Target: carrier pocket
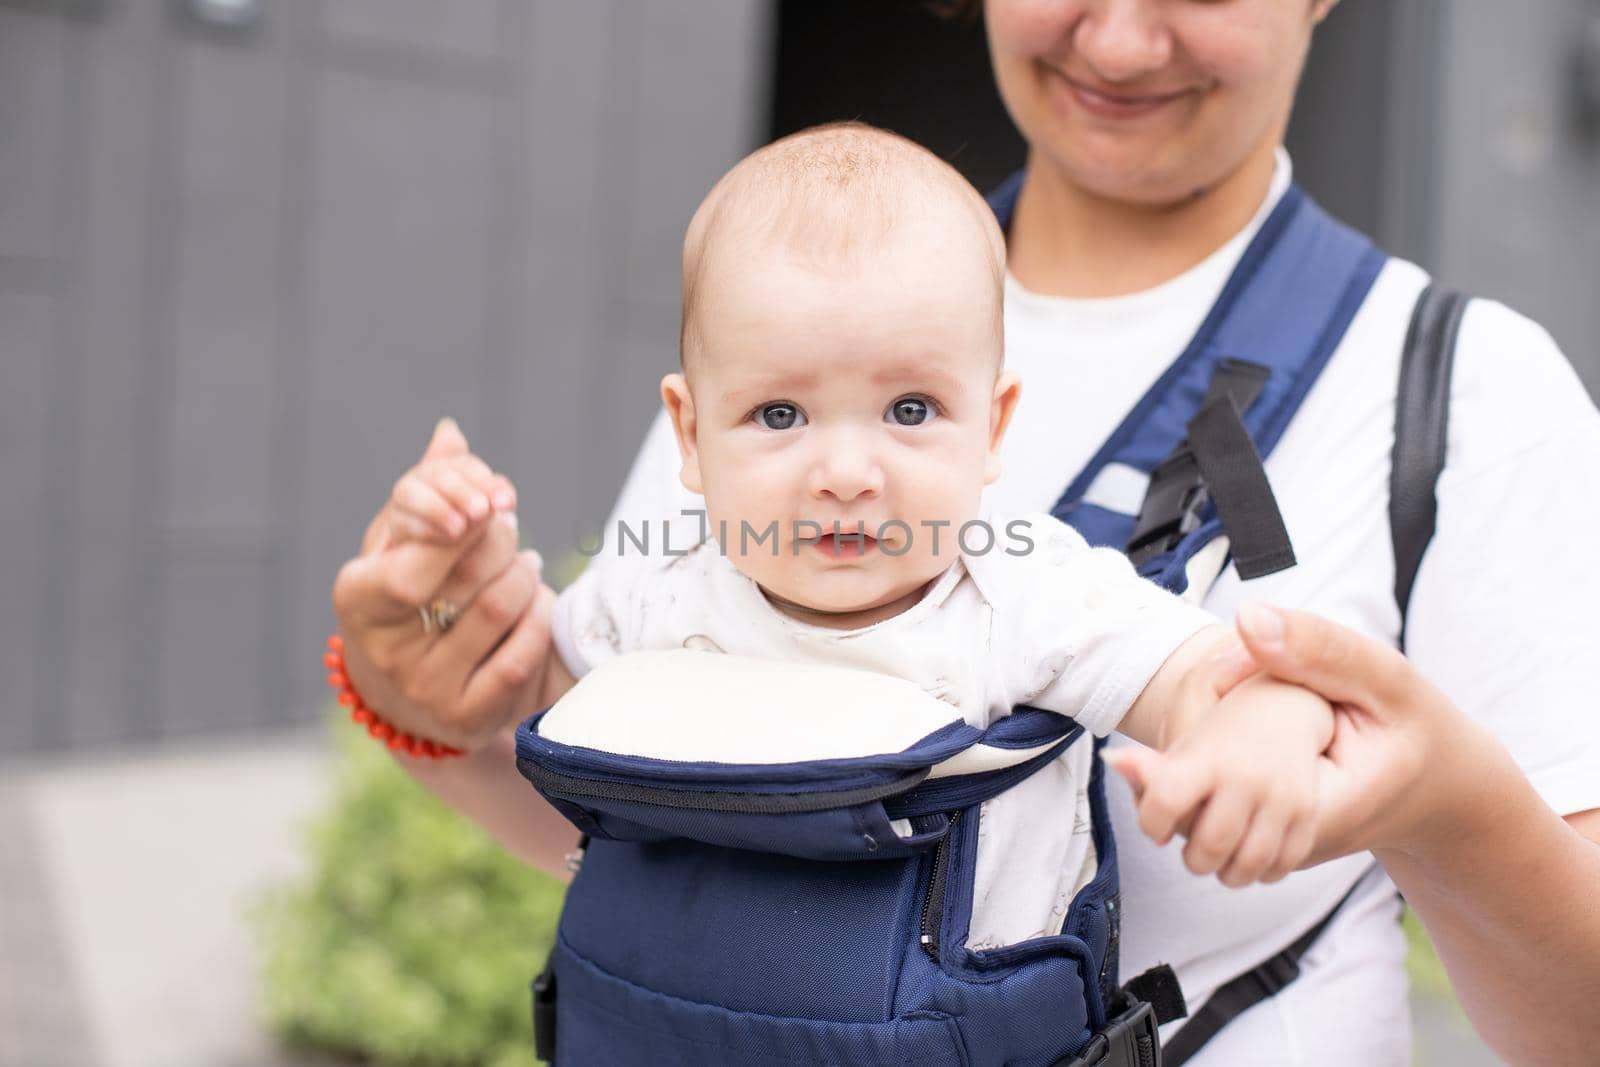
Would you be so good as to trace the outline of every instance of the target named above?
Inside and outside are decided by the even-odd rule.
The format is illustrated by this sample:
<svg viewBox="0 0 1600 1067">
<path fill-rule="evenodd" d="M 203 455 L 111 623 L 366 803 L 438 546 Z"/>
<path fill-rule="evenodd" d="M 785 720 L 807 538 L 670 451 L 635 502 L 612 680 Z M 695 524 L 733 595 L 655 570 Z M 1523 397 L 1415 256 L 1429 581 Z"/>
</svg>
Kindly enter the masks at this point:
<svg viewBox="0 0 1600 1067">
<path fill-rule="evenodd" d="M 577 954 L 563 939 L 556 945 L 555 964 L 559 993 L 557 1004 L 556 1066 L 604 1064 L 608 1067 L 703 1067 L 708 1064 L 759 1064 L 780 1067 L 841 1067 L 845 1065 L 967 1065 L 969 1061 L 956 1020 L 942 1013 L 922 1012 L 883 1022 L 838 1022 L 744 1012 L 670 996 L 635 985 L 605 971 Z"/>
</svg>

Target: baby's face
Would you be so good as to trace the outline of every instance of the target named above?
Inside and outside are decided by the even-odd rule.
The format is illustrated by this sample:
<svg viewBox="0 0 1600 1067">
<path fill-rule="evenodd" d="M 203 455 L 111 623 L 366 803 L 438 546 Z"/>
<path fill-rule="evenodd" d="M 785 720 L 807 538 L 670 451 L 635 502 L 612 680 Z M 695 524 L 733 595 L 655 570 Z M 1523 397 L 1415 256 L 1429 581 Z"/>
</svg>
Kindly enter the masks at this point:
<svg viewBox="0 0 1600 1067">
<path fill-rule="evenodd" d="M 929 227 L 928 233 L 904 235 L 845 266 L 807 261 L 782 248 L 736 257 L 737 267 L 706 276 L 698 324 L 700 346 L 688 365 L 690 401 L 674 412 L 685 456 L 684 483 L 705 496 L 712 533 L 735 564 L 772 595 L 816 611 L 853 613 L 821 622 L 862 626 L 904 609 L 957 557 L 957 530 L 977 514 L 982 488 L 999 475 L 998 444 L 1018 392 L 1013 375 L 999 376 L 996 280 L 988 264 L 973 256 L 971 240 L 954 244 Z M 863 541 L 834 540 L 834 523 L 848 534 L 864 528 Z M 662 386 L 670 411 L 673 399 L 673 375 Z"/>
</svg>

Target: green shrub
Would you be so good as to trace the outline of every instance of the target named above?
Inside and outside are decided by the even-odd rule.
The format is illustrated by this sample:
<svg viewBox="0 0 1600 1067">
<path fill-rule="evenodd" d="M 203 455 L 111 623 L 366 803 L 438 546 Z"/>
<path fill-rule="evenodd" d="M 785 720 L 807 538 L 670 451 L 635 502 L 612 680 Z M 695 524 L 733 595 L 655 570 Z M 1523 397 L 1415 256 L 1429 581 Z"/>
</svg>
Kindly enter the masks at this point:
<svg viewBox="0 0 1600 1067">
<path fill-rule="evenodd" d="M 533 1064 L 529 982 L 544 964 L 562 899 L 563 884 L 512 859 L 476 826 L 439 803 L 395 765 L 386 752 L 341 718 L 336 725 L 335 791 L 329 809 L 306 828 L 307 872 L 302 881 L 270 891 L 253 904 L 250 914 L 262 947 L 265 1010 L 270 1025 L 288 1044 L 354 1055 L 388 1065 L 523 1067 Z"/>
<path fill-rule="evenodd" d="M 1448 976 L 1431 943 L 1421 922 L 1407 906 L 1403 911 L 1402 923 L 1408 943 L 1407 969 L 1413 988 L 1422 996 L 1449 1004 L 1459 1012 Z"/>
</svg>

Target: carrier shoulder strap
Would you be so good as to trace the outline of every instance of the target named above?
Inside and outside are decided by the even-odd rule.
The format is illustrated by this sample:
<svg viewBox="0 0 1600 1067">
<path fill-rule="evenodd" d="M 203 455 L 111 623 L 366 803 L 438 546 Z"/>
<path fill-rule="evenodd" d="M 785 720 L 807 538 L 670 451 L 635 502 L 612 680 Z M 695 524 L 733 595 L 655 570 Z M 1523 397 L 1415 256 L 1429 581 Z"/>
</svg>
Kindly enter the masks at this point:
<svg viewBox="0 0 1600 1067">
<path fill-rule="evenodd" d="M 1437 507 L 1436 484 L 1445 462 L 1449 402 L 1455 346 L 1468 298 L 1461 292 L 1428 286 L 1418 298 L 1407 333 L 1402 356 L 1396 403 L 1389 512 L 1395 564 L 1394 596 L 1401 614 L 1400 647 L 1404 649 L 1409 600 L 1422 556 L 1435 531 Z"/>
<path fill-rule="evenodd" d="M 1387 259 L 1367 238 L 1330 217 L 1297 186 L 1290 186 L 1252 237 L 1215 302 L 1187 346 L 1137 402 L 1061 496 L 1051 513 L 1076 528 L 1090 544 L 1129 549 L 1141 574 L 1181 594 L 1187 587 L 1190 560 L 1226 532 L 1241 574 L 1251 578 L 1293 565 L 1294 557 L 1262 465 L 1337 346 Z M 1009 222 L 1022 181 L 1016 176 L 989 198 L 1002 227 Z"/>
</svg>

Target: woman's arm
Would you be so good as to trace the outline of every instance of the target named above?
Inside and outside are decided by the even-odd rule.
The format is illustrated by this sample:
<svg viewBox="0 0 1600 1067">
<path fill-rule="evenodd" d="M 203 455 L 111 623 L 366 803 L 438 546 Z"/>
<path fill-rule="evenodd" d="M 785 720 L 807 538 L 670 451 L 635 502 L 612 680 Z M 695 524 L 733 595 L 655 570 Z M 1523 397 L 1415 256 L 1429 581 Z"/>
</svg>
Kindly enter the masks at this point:
<svg viewBox="0 0 1600 1067">
<path fill-rule="evenodd" d="M 395 758 L 404 770 L 437 798 L 483 827 L 511 854 L 534 867 L 561 878 L 568 878 L 565 856 L 577 848 L 578 830 L 554 809 L 519 772 L 515 763 L 514 727 L 507 727 L 487 743 L 458 759 L 438 761 L 417 760 L 400 755 Z"/>
<path fill-rule="evenodd" d="M 565 858 L 577 848 L 578 830 L 540 795 L 517 769 L 515 761 L 514 722 L 462 758 L 442 761 L 418 760 L 397 752 L 392 753 L 403 770 L 441 801 L 480 825 L 513 856 L 536 868 L 564 880 L 570 876 Z M 576 683 L 560 657 L 551 649 L 547 653 L 542 685 L 532 710 L 550 707 Z M 545 586 L 529 613 L 547 616 L 552 593 Z"/>
<path fill-rule="evenodd" d="M 516 533 L 501 521 L 481 522 L 453 543 L 387 542 L 387 505 L 368 526 L 360 554 L 343 566 L 333 586 L 333 600 L 350 680 L 368 703 L 400 728 L 467 749 L 465 757 L 434 761 L 393 753 L 397 763 L 435 796 L 486 828 L 513 855 L 559 876 L 578 833 L 520 775 L 514 761 L 513 724 L 552 701 L 552 694 L 571 685 L 571 677 L 550 649 L 549 620 L 555 595 L 526 554 L 519 554 Z M 460 616 L 446 634 L 424 632 L 417 607 L 443 594 L 463 608 Z M 455 425 L 444 419 L 436 430 L 422 461 L 467 453 L 467 442 Z"/>
<path fill-rule="evenodd" d="M 436 762 L 395 754 L 402 768 L 441 800 L 480 824 L 514 855 L 559 876 L 578 833 L 516 771 L 513 740 L 515 723 L 555 701 L 574 681 L 550 643 L 550 619 L 555 597 L 528 553 L 519 553 L 515 531 L 501 522 L 480 523 L 452 544 L 413 542 L 387 546 L 387 505 L 369 523 L 359 555 L 345 564 L 334 583 L 333 600 L 350 680 L 367 703 L 404 730 L 467 748 L 468 756 Z M 668 425 L 658 416 L 618 502 L 618 517 L 675 515 L 680 507 L 693 505 L 676 484 L 676 449 Z M 463 612 L 447 633 L 424 634 L 417 607 L 442 594 L 457 602 Z M 422 460 L 467 454 L 468 442 L 452 421 L 441 420 Z"/>
<path fill-rule="evenodd" d="M 1594 1063 L 1600 1042 L 1600 856 L 1600 810 L 1561 818 L 1543 802 L 1501 743 L 1457 708 L 1395 649 L 1315 616 L 1251 604 L 1240 610 L 1239 629 L 1252 660 L 1274 675 L 1319 691 L 1335 705 L 1335 739 L 1327 754 L 1335 766 L 1323 803 L 1314 862 L 1370 848 L 1423 922 L 1475 1029 L 1496 1052 L 1514 1064 L 1576 1065 Z"/>
</svg>

